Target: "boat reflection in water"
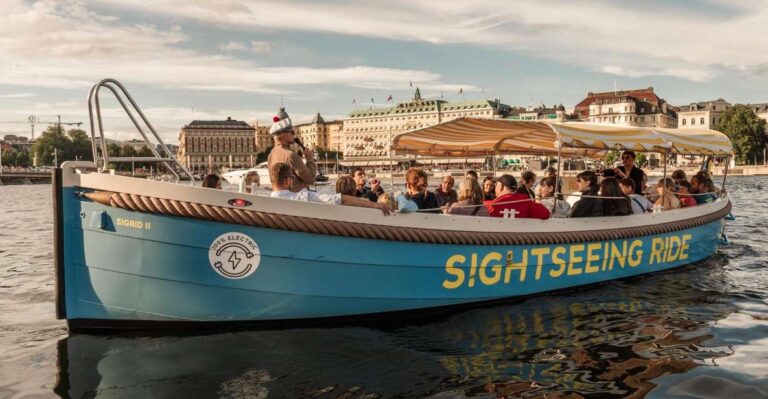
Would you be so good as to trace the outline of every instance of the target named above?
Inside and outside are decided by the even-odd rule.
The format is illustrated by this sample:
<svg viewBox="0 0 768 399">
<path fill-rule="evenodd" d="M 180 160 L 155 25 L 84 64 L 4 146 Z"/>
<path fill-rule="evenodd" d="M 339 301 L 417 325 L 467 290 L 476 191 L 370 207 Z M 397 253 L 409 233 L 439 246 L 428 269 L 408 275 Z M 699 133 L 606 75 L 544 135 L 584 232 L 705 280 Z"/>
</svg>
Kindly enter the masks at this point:
<svg viewBox="0 0 768 399">
<path fill-rule="evenodd" d="M 59 343 L 60 377 L 56 392 L 63 396 L 78 397 L 115 393 L 127 397 L 268 397 L 407 397 L 420 396 L 456 397 L 528 395 L 538 397 L 545 393 L 550 397 L 642 397 L 655 388 L 660 376 L 684 373 L 681 378 L 697 378 L 691 370 L 697 367 L 709 374 L 716 359 L 733 353 L 712 337 L 712 325 L 735 311 L 726 297 L 706 288 L 723 285 L 718 256 L 682 271 L 652 276 L 641 281 L 613 282 L 592 291 L 531 298 L 523 302 L 470 310 L 412 324 L 238 332 L 196 336 L 156 337 L 72 335 Z"/>
</svg>

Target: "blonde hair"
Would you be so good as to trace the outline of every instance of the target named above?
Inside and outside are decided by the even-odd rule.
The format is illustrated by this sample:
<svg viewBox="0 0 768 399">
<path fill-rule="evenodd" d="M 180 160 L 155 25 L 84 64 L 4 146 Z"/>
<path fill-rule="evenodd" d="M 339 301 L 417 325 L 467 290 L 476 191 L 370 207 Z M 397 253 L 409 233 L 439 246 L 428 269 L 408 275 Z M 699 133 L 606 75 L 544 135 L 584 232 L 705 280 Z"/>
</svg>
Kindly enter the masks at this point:
<svg viewBox="0 0 768 399">
<path fill-rule="evenodd" d="M 378 196 L 377 202 L 386 204 L 388 208 L 392 209 L 393 210 L 398 210 L 397 203 L 393 197 L 388 193 L 382 193 L 382 194 Z"/>
<path fill-rule="evenodd" d="M 469 200 L 471 204 L 482 204 L 484 199 L 483 191 L 480 185 L 476 179 L 469 177 L 465 177 L 461 183 L 459 188 L 458 195 L 458 199 L 461 201 L 465 200 Z"/>
<path fill-rule="evenodd" d="M 355 195 L 357 190 L 357 186 L 354 180 L 351 176 L 346 175 L 339 177 L 336 183 L 336 193 L 340 193 L 346 195 Z"/>
</svg>

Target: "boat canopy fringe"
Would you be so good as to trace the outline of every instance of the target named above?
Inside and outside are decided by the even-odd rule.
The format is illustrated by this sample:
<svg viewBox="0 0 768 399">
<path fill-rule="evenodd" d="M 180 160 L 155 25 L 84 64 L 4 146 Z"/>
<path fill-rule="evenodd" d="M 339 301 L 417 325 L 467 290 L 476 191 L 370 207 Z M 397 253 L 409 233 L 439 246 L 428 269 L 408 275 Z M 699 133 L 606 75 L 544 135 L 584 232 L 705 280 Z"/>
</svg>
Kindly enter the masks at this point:
<svg viewBox="0 0 768 399">
<path fill-rule="evenodd" d="M 134 194 L 97 191 L 84 194 L 88 199 L 105 205 L 138 212 L 168 215 L 298 232 L 381 240 L 438 244 L 481 245 L 543 245 L 567 243 L 575 243 L 614 240 L 667 233 L 692 228 L 714 222 L 726 216 L 732 210 L 730 201 L 724 208 L 707 215 L 668 223 L 624 228 L 574 232 L 548 232 L 544 233 L 520 232 L 484 232 L 450 231 L 425 228 L 421 229 L 300 217 L 281 214 L 166 199 Z"/>
<path fill-rule="evenodd" d="M 460 118 L 451 121 L 398 135 L 393 140 L 393 150 L 395 154 L 403 154 L 464 157 L 508 153 L 540 155 L 557 155 L 560 150 L 562 155 L 600 157 L 608 150 L 628 150 L 689 155 L 717 155 L 728 156 L 733 154 L 732 144 L 726 135 L 720 132 L 703 128 L 675 129 L 648 127 L 622 127 L 611 125 L 599 125 L 576 122 L 560 123 L 537 121 L 517 121 L 498 119 Z"/>
</svg>

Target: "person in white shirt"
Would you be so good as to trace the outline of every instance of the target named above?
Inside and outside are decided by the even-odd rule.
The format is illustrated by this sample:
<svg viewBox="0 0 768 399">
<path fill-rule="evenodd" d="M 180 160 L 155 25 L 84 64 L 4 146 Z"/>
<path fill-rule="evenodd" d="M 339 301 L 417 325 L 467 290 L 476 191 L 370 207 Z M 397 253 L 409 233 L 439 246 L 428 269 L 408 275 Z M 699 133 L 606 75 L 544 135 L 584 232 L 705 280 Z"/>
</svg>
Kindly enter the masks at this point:
<svg viewBox="0 0 768 399">
<path fill-rule="evenodd" d="M 570 204 L 566 201 L 560 195 L 555 202 L 555 191 L 556 177 L 546 177 L 541 180 L 539 185 L 541 198 L 539 202 L 549 210 L 553 217 L 559 218 L 563 218 L 568 216 L 570 209 Z"/>
<path fill-rule="evenodd" d="M 644 195 L 635 194 L 635 181 L 629 178 L 624 178 L 619 181 L 619 186 L 622 192 L 630 198 L 633 214 L 642 214 L 650 212 L 653 205 Z"/>
<path fill-rule="evenodd" d="M 242 193 L 255 193 L 260 185 L 260 177 L 256 171 L 249 171 L 243 178 L 240 183 L 238 191 Z"/>
<path fill-rule="evenodd" d="M 308 190 L 304 188 L 297 192 L 290 191 L 295 177 L 290 166 L 284 163 L 275 163 L 270 169 L 270 176 L 273 190 L 270 197 L 276 198 L 323 203 L 337 205 L 345 205 L 379 209 L 386 215 L 390 215 L 390 210 L 386 204 L 371 201 L 351 195 L 347 195 L 339 193 L 333 194 L 323 194 Z"/>
</svg>

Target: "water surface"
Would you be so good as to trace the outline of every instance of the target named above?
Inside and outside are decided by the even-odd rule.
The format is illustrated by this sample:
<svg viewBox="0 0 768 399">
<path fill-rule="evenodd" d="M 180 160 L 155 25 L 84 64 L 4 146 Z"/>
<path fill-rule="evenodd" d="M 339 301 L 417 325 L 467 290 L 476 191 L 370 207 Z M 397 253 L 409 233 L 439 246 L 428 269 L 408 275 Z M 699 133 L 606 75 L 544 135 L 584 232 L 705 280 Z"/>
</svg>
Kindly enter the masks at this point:
<svg viewBox="0 0 768 399">
<path fill-rule="evenodd" d="M 368 398 L 388 397 L 480 398 L 511 397 L 563 398 L 595 397 L 750 398 L 768 397 L 768 257 L 766 177 L 728 178 L 737 220 L 727 225 L 731 244 L 714 257 L 681 270 L 625 281 L 607 283 L 592 289 L 539 297 L 404 323 L 200 334 L 190 330 L 185 336 L 68 335 L 64 322 L 55 320 L 53 290 L 51 188 L 47 185 L 0 186 L 0 398 L 65 396 L 81 397 Z"/>
</svg>

